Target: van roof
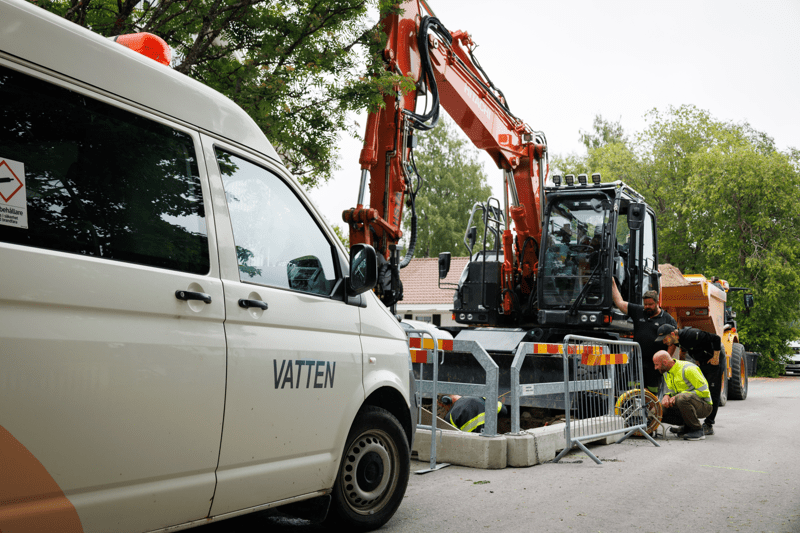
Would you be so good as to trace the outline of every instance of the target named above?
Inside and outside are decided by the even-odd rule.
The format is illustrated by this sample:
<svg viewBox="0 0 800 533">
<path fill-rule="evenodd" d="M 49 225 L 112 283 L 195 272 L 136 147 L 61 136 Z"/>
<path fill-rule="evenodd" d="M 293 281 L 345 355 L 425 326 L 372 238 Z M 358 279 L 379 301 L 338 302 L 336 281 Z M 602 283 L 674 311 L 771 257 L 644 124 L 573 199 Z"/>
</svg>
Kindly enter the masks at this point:
<svg viewBox="0 0 800 533">
<path fill-rule="evenodd" d="M 253 119 L 230 99 L 197 81 L 155 61 L 23 0 L 0 0 L 2 23 L 0 30 L 0 51 L 13 55 L 78 81 L 94 86 L 131 102 L 169 116 L 243 145 L 279 161 L 277 153 Z"/>
</svg>

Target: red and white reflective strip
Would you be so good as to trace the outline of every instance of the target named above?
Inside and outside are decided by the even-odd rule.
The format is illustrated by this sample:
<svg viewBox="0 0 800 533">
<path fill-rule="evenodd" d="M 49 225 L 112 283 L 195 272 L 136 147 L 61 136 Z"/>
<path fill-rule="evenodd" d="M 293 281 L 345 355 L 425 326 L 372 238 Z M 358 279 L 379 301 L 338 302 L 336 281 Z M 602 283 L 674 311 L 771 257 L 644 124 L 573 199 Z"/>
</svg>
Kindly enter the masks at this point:
<svg viewBox="0 0 800 533">
<path fill-rule="evenodd" d="M 562 344 L 534 343 L 533 352 L 535 354 L 554 354 L 564 355 L 563 344 Z M 568 353 L 572 355 L 583 354 L 603 354 L 603 346 L 591 345 L 586 346 L 578 345 L 569 345 Z"/>
<path fill-rule="evenodd" d="M 581 355 L 581 363 L 588 366 L 594 366 L 618 364 L 626 364 L 628 361 L 628 355 L 624 353 L 618 353 L 610 354 L 604 353 L 604 347 L 599 345 L 569 345 L 568 352 L 571 355 Z M 563 355 L 564 351 L 562 344 L 534 343 L 533 354 L 540 354 Z"/>
<path fill-rule="evenodd" d="M 433 360 L 433 354 L 434 344 L 432 338 L 410 337 L 409 340 L 410 354 L 413 363 L 431 363 Z M 439 350 L 448 351 L 453 351 L 453 340 L 447 340 L 439 339 L 437 343 Z"/>
<path fill-rule="evenodd" d="M 628 360 L 628 355 L 625 353 L 603 354 L 589 354 L 583 353 L 581 360 L 581 364 L 589 366 L 599 366 L 619 364 L 627 364 Z"/>
</svg>

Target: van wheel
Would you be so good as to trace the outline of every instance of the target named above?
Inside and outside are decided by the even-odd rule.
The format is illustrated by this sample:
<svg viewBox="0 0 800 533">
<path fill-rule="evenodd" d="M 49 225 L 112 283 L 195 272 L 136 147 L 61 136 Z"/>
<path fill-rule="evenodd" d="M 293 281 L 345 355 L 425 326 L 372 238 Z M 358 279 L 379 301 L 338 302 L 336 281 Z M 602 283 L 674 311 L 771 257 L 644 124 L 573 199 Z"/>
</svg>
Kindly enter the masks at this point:
<svg viewBox="0 0 800 533">
<path fill-rule="evenodd" d="M 746 400 L 748 389 L 748 383 L 746 361 L 744 356 L 745 352 L 744 348 L 741 344 L 735 343 L 732 348 L 731 365 L 732 375 L 729 383 L 730 387 L 729 392 L 730 399 L 735 400 Z"/>
<path fill-rule="evenodd" d="M 401 425 L 393 415 L 384 409 L 372 406 L 365 406 L 356 418 L 349 434 L 332 494 L 332 506 L 327 521 L 358 531 L 368 531 L 381 527 L 391 518 L 401 503 L 408 483 L 410 468 L 410 454 L 408 441 Z"/>
</svg>

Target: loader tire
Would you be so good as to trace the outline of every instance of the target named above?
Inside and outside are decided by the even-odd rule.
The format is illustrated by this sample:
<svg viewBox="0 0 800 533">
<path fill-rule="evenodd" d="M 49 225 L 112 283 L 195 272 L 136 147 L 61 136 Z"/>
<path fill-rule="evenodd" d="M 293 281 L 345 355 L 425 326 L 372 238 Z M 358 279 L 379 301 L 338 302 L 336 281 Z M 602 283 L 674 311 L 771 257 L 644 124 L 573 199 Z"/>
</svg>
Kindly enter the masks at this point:
<svg viewBox="0 0 800 533">
<path fill-rule="evenodd" d="M 748 389 L 748 381 L 746 360 L 744 355 L 745 351 L 743 345 L 736 343 L 732 346 L 731 365 L 732 375 L 729 381 L 729 395 L 731 400 L 746 400 Z"/>
</svg>

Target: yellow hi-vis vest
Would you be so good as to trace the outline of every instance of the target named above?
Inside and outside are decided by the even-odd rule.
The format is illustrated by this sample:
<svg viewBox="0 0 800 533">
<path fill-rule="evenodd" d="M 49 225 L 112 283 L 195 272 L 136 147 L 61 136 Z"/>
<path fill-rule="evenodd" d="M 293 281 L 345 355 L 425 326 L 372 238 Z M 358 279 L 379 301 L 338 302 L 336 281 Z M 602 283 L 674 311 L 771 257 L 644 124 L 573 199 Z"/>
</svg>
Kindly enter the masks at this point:
<svg viewBox="0 0 800 533">
<path fill-rule="evenodd" d="M 701 399 L 707 403 L 712 404 L 709 386 L 707 381 L 699 367 L 691 362 L 678 360 L 673 359 L 675 363 L 669 371 L 664 374 L 665 382 L 670 391 L 670 397 L 685 392 L 697 394 Z"/>
<path fill-rule="evenodd" d="M 461 431 L 466 432 L 473 432 L 481 426 L 485 424 L 485 411 L 481 410 L 478 415 L 472 418 L 460 427 L 459 428 L 452 416 L 452 409 L 449 415 L 450 424 L 456 427 Z M 498 401 L 497 412 L 500 413 L 503 405 L 502 402 Z"/>
</svg>

